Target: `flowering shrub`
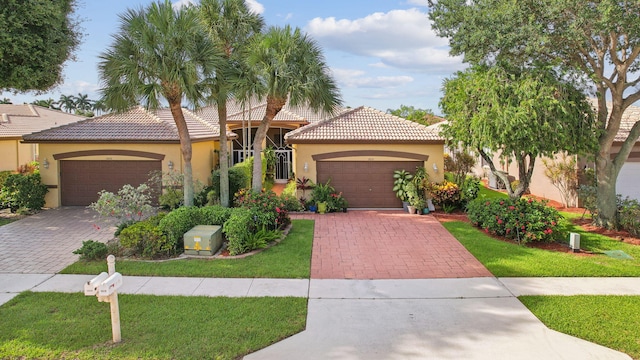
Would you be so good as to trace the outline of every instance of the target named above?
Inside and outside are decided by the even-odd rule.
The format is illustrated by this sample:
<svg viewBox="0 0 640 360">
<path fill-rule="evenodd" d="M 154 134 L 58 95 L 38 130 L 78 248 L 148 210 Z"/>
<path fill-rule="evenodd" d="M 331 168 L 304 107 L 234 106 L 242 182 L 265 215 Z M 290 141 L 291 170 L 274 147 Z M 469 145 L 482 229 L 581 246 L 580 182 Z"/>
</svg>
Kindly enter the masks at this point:
<svg viewBox="0 0 640 360">
<path fill-rule="evenodd" d="M 640 204 L 637 200 L 626 198 L 620 205 L 618 210 L 620 226 L 627 231 L 632 235 L 637 237 L 640 236 Z"/>
<path fill-rule="evenodd" d="M 88 207 L 98 212 L 101 217 L 111 217 L 116 219 L 119 224 L 131 221 L 139 221 L 149 216 L 155 211 L 151 204 L 152 196 L 151 191 L 148 185 L 142 184 L 136 188 L 127 184 L 122 187 L 117 194 L 101 190 L 99 199 Z"/>
<path fill-rule="evenodd" d="M 456 208 L 461 207 L 462 203 L 462 196 L 461 191 L 458 185 L 452 182 L 446 180 L 440 184 L 436 183 L 432 183 L 427 187 L 427 191 L 428 191 L 435 205 L 442 207 L 444 209 L 450 209 L 452 210 Z"/>
<path fill-rule="evenodd" d="M 258 228 L 264 227 L 270 230 L 280 229 L 286 227 L 290 222 L 288 212 L 281 198 L 271 191 L 261 192 L 256 192 L 249 189 L 243 189 L 235 194 L 235 206 L 252 210 L 254 214 L 254 220 Z"/>
<path fill-rule="evenodd" d="M 344 208 L 347 208 L 348 204 L 345 198 L 343 197 L 342 192 L 338 193 L 334 192 L 332 194 L 331 192 L 329 199 L 327 203 L 327 211 L 331 212 L 338 211 L 339 211 Z"/>
<path fill-rule="evenodd" d="M 555 209 L 546 206 L 546 202 L 539 202 L 532 199 L 525 199 L 521 198 L 517 200 L 507 199 L 477 199 L 469 203 L 467 207 L 468 216 L 472 224 L 482 229 L 487 233 L 517 240 L 522 243 L 533 241 L 552 241 L 563 238 L 558 224 L 562 216 Z"/>
</svg>

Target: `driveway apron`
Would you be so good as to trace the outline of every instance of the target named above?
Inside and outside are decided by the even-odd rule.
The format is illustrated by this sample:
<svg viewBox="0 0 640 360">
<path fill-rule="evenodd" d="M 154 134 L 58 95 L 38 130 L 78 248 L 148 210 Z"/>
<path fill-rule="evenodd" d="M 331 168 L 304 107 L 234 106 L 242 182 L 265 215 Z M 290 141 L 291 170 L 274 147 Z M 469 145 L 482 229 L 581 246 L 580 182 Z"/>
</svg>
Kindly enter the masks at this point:
<svg viewBox="0 0 640 360">
<path fill-rule="evenodd" d="M 345 213 L 315 214 L 294 214 L 292 218 L 314 219 L 315 224 L 311 271 L 311 279 L 414 279 L 437 278 L 467 278 L 492 276 L 488 270 L 459 243 L 433 216 L 410 215 L 401 211 L 378 211 L 358 210 Z"/>
<path fill-rule="evenodd" d="M 83 241 L 90 240 L 105 242 L 113 238 L 114 228 L 107 226 L 99 226 L 94 217 L 95 212 L 83 207 L 64 207 L 66 208 L 50 209 L 0 227 L 0 273 L 9 273 L 52 274 L 58 272 L 78 259 L 78 255 L 71 253 L 81 247 Z"/>
</svg>

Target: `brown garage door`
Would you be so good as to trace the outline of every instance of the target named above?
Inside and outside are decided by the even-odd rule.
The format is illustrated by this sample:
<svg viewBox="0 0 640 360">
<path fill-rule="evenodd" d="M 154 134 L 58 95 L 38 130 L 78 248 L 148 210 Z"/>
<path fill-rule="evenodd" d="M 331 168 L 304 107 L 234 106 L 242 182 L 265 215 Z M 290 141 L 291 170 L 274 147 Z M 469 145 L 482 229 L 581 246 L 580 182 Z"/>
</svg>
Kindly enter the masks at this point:
<svg viewBox="0 0 640 360">
<path fill-rule="evenodd" d="M 402 204 L 393 191 L 393 171 L 403 169 L 413 173 L 417 166 L 423 166 L 423 162 L 419 161 L 370 162 L 360 161 L 317 161 L 318 182 L 325 183 L 330 179 L 331 185 L 347 199 L 350 208 L 401 208 Z"/>
<path fill-rule="evenodd" d="M 61 202 L 63 206 L 87 206 L 98 199 L 98 192 L 104 190 L 116 193 L 124 184 L 130 184 L 136 187 L 149 179 L 149 172 L 156 170 L 161 170 L 161 161 L 77 161 L 61 160 L 60 165 L 61 187 Z"/>
</svg>

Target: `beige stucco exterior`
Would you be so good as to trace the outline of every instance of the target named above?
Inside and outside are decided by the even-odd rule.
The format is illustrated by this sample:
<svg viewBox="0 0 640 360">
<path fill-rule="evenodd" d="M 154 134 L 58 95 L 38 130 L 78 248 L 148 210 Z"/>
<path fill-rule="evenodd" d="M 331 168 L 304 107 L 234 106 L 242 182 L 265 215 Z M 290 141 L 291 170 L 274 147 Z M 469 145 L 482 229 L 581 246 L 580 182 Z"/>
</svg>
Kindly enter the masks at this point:
<svg viewBox="0 0 640 360">
<path fill-rule="evenodd" d="M 38 159 L 38 144 L 26 144 L 20 143 L 20 139 L 0 139 L 0 171 L 15 171 L 22 165 Z"/>
<path fill-rule="evenodd" d="M 102 151 L 104 155 L 66 157 L 65 160 L 79 160 L 83 161 L 96 160 L 149 160 L 148 157 L 124 155 L 116 155 L 108 154 L 109 151 L 136 151 L 162 155 L 162 172 L 169 172 L 169 162 L 173 162 L 173 171 L 183 171 L 184 165 L 179 144 L 102 144 L 80 143 L 41 143 L 40 148 L 40 158 L 42 163 L 46 159 L 49 165 L 47 170 L 41 165 L 41 174 L 43 183 L 50 187 L 46 197 L 46 207 L 59 207 L 61 202 L 60 191 L 60 182 L 59 161 L 54 158 L 67 153 L 91 151 Z M 192 142 L 192 167 L 194 180 L 207 184 L 213 166 L 215 143 L 212 141 Z"/>
<path fill-rule="evenodd" d="M 316 164 L 312 156 L 322 154 L 349 151 L 363 151 L 371 150 L 407 153 L 423 155 L 427 155 L 428 159 L 424 165 L 432 181 L 439 182 L 444 181 L 443 168 L 443 144 L 368 144 L 293 144 L 293 159 L 295 176 L 299 178 L 306 177 L 312 180 L 315 184 L 317 181 Z M 414 161 L 415 159 L 399 156 L 350 156 L 330 159 L 326 161 Z M 414 173 L 415 169 L 406 169 L 406 170 Z M 434 170 L 434 163 L 438 171 Z M 307 169 L 305 172 L 305 164 Z"/>
</svg>

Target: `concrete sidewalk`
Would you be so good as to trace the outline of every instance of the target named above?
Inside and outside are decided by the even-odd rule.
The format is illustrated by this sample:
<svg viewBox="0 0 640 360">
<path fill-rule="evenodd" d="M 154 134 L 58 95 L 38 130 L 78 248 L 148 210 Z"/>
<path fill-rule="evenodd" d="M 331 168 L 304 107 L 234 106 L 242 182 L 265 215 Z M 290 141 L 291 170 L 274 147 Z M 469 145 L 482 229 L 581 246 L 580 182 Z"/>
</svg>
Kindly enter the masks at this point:
<svg viewBox="0 0 640 360">
<path fill-rule="evenodd" d="M 535 359 L 631 359 L 626 355 L 546 328 L 516 297 L 522 295 L 640 295 L 640 278 L 497 278 L 378 280 L 278 279 L 233 279 L 145 277 L 125 276 L 120 293 L 158 295 L 242 297 L 279 296 L 309 297 L 309 306 L 306 330 L 298 334 L 245 357 L 245 359 Z M 23 291 L 81 292 L 85 282 L 94 276 L 88 275 L 12 274 L 0 274 L 0 305 Z"/>
</svg>

